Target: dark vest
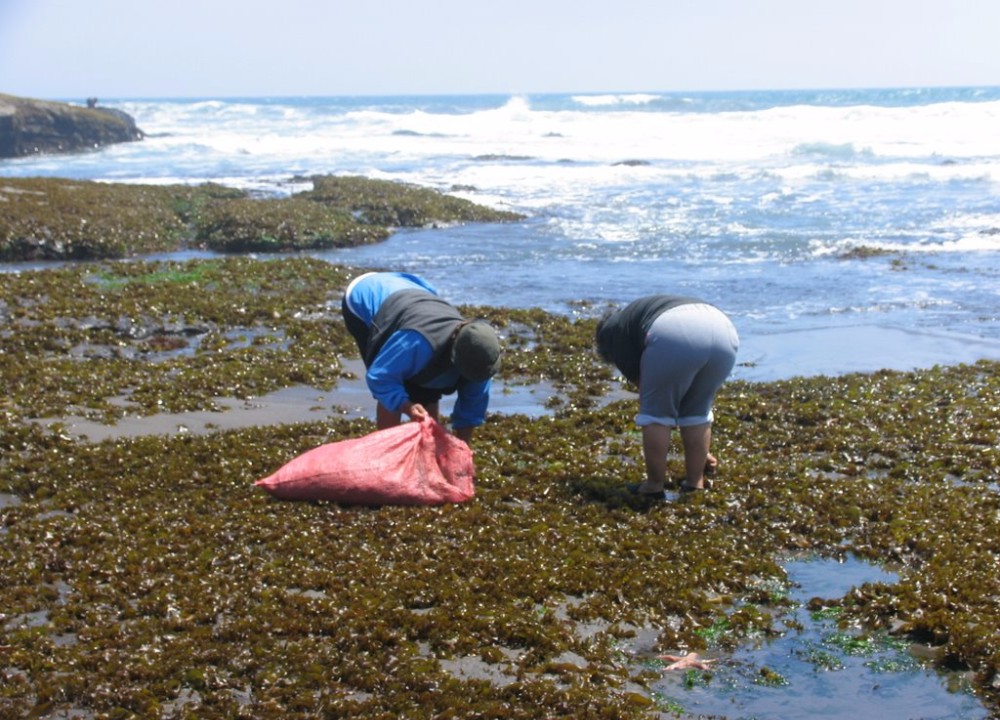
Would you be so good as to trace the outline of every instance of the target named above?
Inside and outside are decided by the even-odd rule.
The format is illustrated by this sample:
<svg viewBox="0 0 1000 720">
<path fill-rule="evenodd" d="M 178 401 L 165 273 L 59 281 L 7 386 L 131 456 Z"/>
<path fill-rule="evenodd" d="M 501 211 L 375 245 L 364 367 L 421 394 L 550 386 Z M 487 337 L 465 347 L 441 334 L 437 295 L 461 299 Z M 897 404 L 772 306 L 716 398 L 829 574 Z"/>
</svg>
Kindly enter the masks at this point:
<svg viewBox="0 0 1000 720">
<path fill-rule="evenodd" d="M 654 321 L 664 312 L 680 305 L 704 302 L 690 297 L 667 295 L 653 295 L 638 299 L 610 317 L 600 326 L 597 341 L 602 353 L 606 353 L 626 378 L 633 383 L 638 383 L 641 357 L 645 346 L 645 338 Z"/>
<path fill-rule="evenodd" d="M 370 330 L 369 340 L 363 358 L 366 366 L 370 366 L 390 336 L 400 330 L 411 330 L 420 333 L 429 343 L 433 350 L 433 357 L 429 364 L 408 382 L 419 386 L 448 370 L 451 365 L 452 340 L 457 329 L 465 320 L 453 306 L 437 296 L 422 290 L 403 290 L 392 293 L 383 303 L 374 317 Z"/>
</svg>

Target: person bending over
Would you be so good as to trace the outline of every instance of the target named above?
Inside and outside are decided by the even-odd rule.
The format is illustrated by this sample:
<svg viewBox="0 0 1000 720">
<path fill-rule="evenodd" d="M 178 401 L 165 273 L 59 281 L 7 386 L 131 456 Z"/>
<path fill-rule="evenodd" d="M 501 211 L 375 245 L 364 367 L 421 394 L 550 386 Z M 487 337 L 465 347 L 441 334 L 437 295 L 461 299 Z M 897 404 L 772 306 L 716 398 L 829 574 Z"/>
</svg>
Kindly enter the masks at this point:
<svg viewBox="0 0 1000 720">
<path fill-rule="evenodd" d="M 718 391 L 734 367 L 739 344 L 737 331 L 727 316 L 717 308 L 698 299 L 672 295 L 651 295 L 639 299 L 605 317 L 599 322 L 596 334 L 596 351 L 604 361 L 615 365 L 628 380 L 639 386 L 639 409 L 635 423 L 642 428 L 643 453 L 647 479 L 633 490 L 644 496 L 663 497 L 666 482 L 667 458 L 672 429 L 678 427 L 684 449 L 685 478 L 681 486 L 681 493 L 704 489 L 712 485 L 705 475 L 714 471 L 717 461 L 710 451 L 713 402 Z"/>
<path fill-rule="evenodd" d="M 400 424 L 403 413 L 416 421 L 429 416 L 440 422 L 439 401 L 442 396 L 458 392 L 451 419 L 454 435 L 470 443 L 475 428 L 484 422 L 489 400 L 492 377 L 500 367 L 501 349 L 495 330 L 484 320 L 464 318 L 456 308 L 441 298 L 430 283 L 416 275 L 400 272 L 373 272 L 356 277 L 347 287 L 342 302 L 342 313 L 347 328 L 354 338 L 366 368 L 366 384 L 377 402 L 376 423 L 379 430 Z"/>
</svg>

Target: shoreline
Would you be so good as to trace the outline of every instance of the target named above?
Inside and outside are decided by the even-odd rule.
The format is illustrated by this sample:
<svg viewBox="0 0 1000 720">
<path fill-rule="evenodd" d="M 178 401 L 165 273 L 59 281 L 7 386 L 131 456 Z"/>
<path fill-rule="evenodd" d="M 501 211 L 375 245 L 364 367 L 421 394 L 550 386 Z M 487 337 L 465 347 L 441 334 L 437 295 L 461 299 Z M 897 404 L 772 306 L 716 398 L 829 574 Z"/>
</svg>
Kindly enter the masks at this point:
<svg viewBox="0 0 1000 720">
<path fill-rule="evenodd" d="M 972 364 L 980 360 L 1000 360 L 1000 339 L 992 339 L 939 330 L 911 329 L 879 324 L 862 324 L 849 326 L 809 328 L 742 337 L 737 366 L 730 378 L 755 382 L 769 382 L 797 377 L 838 376 L 856 373 L 874 373 L 881 370 L 906 371 L 930 368 L 936 365 Z"/>
</svg>

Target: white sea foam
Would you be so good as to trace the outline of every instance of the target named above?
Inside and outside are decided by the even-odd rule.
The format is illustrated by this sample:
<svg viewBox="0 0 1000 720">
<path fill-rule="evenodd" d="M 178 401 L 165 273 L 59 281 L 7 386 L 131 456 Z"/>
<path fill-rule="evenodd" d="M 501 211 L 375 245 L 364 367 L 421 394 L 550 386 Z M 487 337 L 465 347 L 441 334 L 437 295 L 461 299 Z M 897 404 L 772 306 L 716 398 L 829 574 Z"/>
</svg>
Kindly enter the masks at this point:
<svg viewBox="0 0 1000 720">
<path fill-rule="evenodd" d="M 926 231 L 914 232 L 906 242 L 861 238 L 848 238 L 831 242 L 813 241 L 811 245 L 816 256 L 841 256 L 850 255 L 856 252 L 875 251 L 890 253 L 993 253 L 1000 252 L 1000 227 L 997 232 L 988 232 L 981 230 L 945 239 L 939 239 Z"/>
<path fill-rule="evenodd" d="M 699 174 L 768 169 L 790 179 L 815 177 L 822 173 L 859 178 L 899 178 L 922 172 L 942 178 L 997 178 L 1000 134 L 993 131 L 1000 119 L 1000 103 L 955 103 L 908 108 L 791 106 L 758 111 L 713 113 L 628 111 L 626 103 L 650 103 L 657 95 L 574 96 L 585 109 L 535 110 L 527 98 L 512 97 L 502 106 L 463 113 L 429 112 L 419 108 L 405 114 L 371 109 L 320 113 L 312 108 L 209 101 L 190 103 L 129 103 L 125 107 L 150 134 L 142 151 L 178 152 L 176 161 L 206 168 L 250 159 L 256 171 L 265 166 L 276 172 L 288 165 L 319 168 L 336 164 L 347 171 L 406 164 L 433 172 L 444 162 L 496 160 L 573 164 L 647 163 L 665 172 L 683 168 Z"/>
<path fill-rule="evenodd" d="M 981 336 L 1000 337 L 996 285 L 1000 232 L 1000 91 L 977 95 L 930 90 L 902 93 L 851 91 L 791 95 L 626 93 L 504 98 L 300 98 L 248 100 L 135 100 L 113 104 L 134 116 L 147 139 L 73 156 L 43 156 L 0 162 L 0 176 L 52 175 L 123 182 L 198 183 L 209 181 L 282 196 L 306 187 L 290 178 L 328 173 L 404 181 L 452 193 L 481 204 L 525 213 L 525 221 L 496 227 L 471 226 L 401 233 L 387 243 L 330 254 L 346 261 L 414 269 L 467 302 L 543 305 L 552 309 L 581 298 L 620 301 L 641 292 L 677 289 L 709 297 L 738 314 L 748 335 L 862 314 L 865 308 L 898 326 L 965 327 Z M 857 313 L 831 314 L 831 307 L 860 309 Z M 858 249 L 886 252 L 868 257 Z"/>
<path fill-rule="evenodd" d="M 639 93 L 632 94 L 614 94 L 592 95 L 576 95 L 572 97 L 573 101 L 581 105 L 590 107 L 623 105 L 643 105 L 651 103 L 657 100 L 660 96 L 651 94 Z"/>
</svg>

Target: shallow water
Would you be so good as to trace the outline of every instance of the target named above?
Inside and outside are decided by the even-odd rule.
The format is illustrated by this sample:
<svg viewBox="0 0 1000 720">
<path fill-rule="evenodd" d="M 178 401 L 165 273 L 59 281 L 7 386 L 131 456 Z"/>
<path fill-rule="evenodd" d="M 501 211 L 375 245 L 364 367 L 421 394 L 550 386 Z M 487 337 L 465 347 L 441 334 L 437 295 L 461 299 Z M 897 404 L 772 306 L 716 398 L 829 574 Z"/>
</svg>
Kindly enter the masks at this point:
<svg viewBox="0 0 1000 720">
<path fill-rule="evenodd" d="M 790 260 L 779 253 L 753 260 L 735 258 L 735 247 L 714 258 L 712 247 L 692 248 L 705 240 L 692 240 L 683 248 L 659 248 L 646 254 L 627 243 L 612 245 L 558 237 L 536 220 L 517 226 L 487 226 L 399 232 L 384 243 L 314 254 L 331 263 L 417 272 L 437 286 L 442 295 L 453 302 L 508 307 L 538 307 L 557 313 L 600 315 L 609 304 L 619 305 L 645 293 L 662 292 L 696 296 L 718 305 L 731 317 L 740 334 L 741 346 L 734 378 L 755 381 L 769 381 L 793 377 L 926 368 L 939 364 L 972 363 L 981 359 L 1000 359 L 1000 318 L 997 314 L 996 257 L 988 252 L 903 259 L 891 256 L 859 260 L 819 257 Z"/>
<path fill-rule="evenodd" d="M 856 640 L 856 631 L 838 629 L 835 619 L 815 617 L 804 606 L 812 598 L 836 599 L 865 582 L 894 582 L 894 574 L 849 556 L 845 561 L 808 559 L 790 561 L 785 567 L 792 585 L 790 597 L 797 605 L 786 619 L 800 622 L 803 628 L 740 650 L 727 657 L 719 657 L 709 674 L 698 671 L 665 673 L 663 680 L 650 686 L 660 706 L 699 716 L 724 716 L 732 720 L 766 719 L 797 720 L 855 720 L 862 718 L 945 720 L 972 720 L 989 717 L 979 701 L 966 691 L 949 691 L 949 684 L 962 685 L 961 678 L 944 676 L 919 664 L 909 645 L 887 637 L 868 644 Z"/>
<path fill-rule="evenodd" d="M 407 270 L 426 276 L 452 302 L 577 312 L 581 301 L 619 304 L 645 294 L 664 292 L 700 296 L 731 314 L 744 342 L 736 377 L 757 380 L 1000 359 L 1000 194 L 1000 136 L 993 130 L 1000 107 L 1000 87 L 877 90 L 502 96 L 101 100 L 130 113 L 148 137 L 89 153 L 0 160 L 0 178 L 42 175 L 137 183 L 219 183 L 279 197 L 308 188 L 310 174 L 348 174 L 412 183 L 525 215 L 523 222 L 398 231 L 387 243 L 320 254 L 333 262 Z"/>
<path fill-rule="evenodd" d="M 59 426 L 60 431 L 70 436 L 96 442 L 114 438 L 138 437 L 148 435 L 196 435 L 248 427 L 322 421 L 333 418 L 350 419 L 365 418 L 374 419 L 375 403 L 365 383 L 363 363 L 358 359 L 341 360 L 344 371 L 354 376 L 342 378 L 336 387 L 328 391 L 302 385 L 286 388 L 247 400 L 231 398 L 214 398 L 218 411 L 207 410 L 124 417 L 116 425 L 78 416 L 35 419 L 39 424 L 49 427 Z M 518 414 L 533 418 L 553 413 L 546 401 L 561 394 L 550 383 L 518 384 L 494 380 L 489 412 L 503 414 Z M 450 416 L 455 400 L 455 395 L 443 397 L 440 406 L 442 417 Z M 635 394 L 620 390 L 611 393 L 601 400 L 607 402 L 622 398 L 634 398 Z M 129 404 L 127 398 L 119 398 L 118 403 L 125 407 Z M 5 503 L 0 494 L 0 508 Z"/>
</svg>

